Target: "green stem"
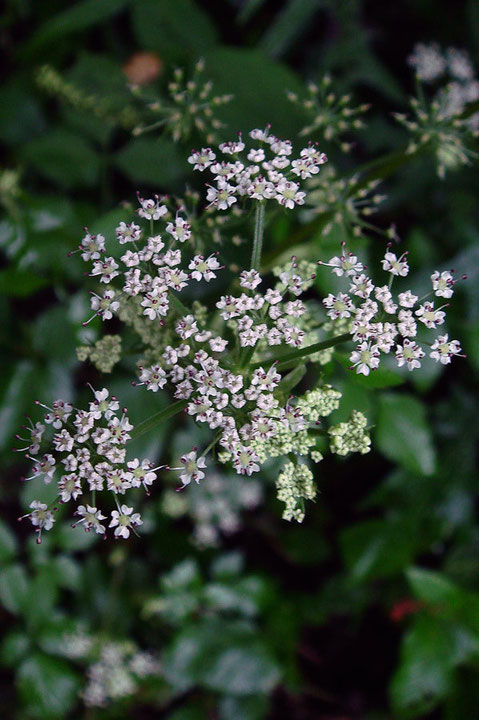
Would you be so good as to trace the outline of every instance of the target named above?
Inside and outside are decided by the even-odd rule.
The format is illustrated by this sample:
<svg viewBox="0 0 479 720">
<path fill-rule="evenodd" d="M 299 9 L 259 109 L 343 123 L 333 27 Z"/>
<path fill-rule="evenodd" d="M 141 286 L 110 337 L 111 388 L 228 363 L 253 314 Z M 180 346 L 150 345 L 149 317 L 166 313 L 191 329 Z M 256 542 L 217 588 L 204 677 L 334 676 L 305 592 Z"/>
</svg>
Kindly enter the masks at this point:
<svg viewBox="0 0 479 720">
<path fill-rule="evenodd" d="M 137 438 L 155 427 L 162 422 L 179 413 L 188 405 L 188 400 L 180 400 L 154 414 L 134 427 L 130 434 L 132 439 Z"/>
<path fill-rule="evenodd" d="M 186 307 L 178 297 L 177 295 L 170 291 L 168 297 L 171 305 L 180 315 L 185 316 L 191 314 L 191 310 Z"/>
<path fill-rule="evenodd" d="M 263 359 L 262 361 L 251 364 L 249 368 L 253 369 L 276 362 L 278 363 L 276 367 L 277 370 L 283 370 L 290 366 L 290 363 L 300 358 L 313 354 L 322 350 L 327 349 L 341 343 L 351 340 L 351 333 L 345 333 L 303 348 L 298 349 L 281 355 Z"/>
<path fill-rule="evenodd" d="M 262 251 L 264 228 L 265 204 L 262 202 L 258 202 L 255 213 L 255 225 L 252 254 L 251 263 L 251 269 L 260 270 L 261 257 Z"/>
</svg>

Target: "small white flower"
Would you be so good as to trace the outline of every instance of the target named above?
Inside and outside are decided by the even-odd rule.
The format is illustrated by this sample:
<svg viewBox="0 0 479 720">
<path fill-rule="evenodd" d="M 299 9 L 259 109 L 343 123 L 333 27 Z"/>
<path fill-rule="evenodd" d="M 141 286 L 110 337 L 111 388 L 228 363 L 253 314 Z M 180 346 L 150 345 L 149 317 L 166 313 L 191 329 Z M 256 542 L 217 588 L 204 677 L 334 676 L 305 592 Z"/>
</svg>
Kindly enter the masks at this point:
<svg viewBox="0 0 479 720">
<path fill-rule="evenodd" d="M 167 377 L 165 371 L 160 366 L 156 365 L 149 368 L 141 368 L 140 378 L 141 382 L 145 384 L 146 388 L 152 392 L 156 392 L 167 384 Z"/>
<path fill-rule="evenodd" d="M 228 344 L 228 341 L 220 337 L 216 337 L 209 340 L 209 344 L 211 348 L 212 351 L 217 352 L 223 352 Z"/>
<path fill-rule="evenodd" d="M 111 514 L 111 520 L 109 524 L 109 528 L 116 528 L 114 533 L 116 538 L 121 537 L 124 539 L 128 539 L 130 535 L 130 530 L 134 531 L 136 527 L 142 524 L 143 522 L 139 513 L 133 513 L 133 507 L 129 507 L 124 503 L 117 512 L 115 509 Z"/>
<path fill-rule="evenodd" d="M 219 149 L 225 154 L 233 155 L 243 151 L 245 149 L 245 145 L 241 140 L 236 142 L 229 142 L 223 143 L 219 145 Z"/>
<path fill-rule="evenodd" d="M 117 270 L 119 266 L 111 256 L 99 261 L 95 261 L 92 269 L 91 276 L 101 276 L 99 281 L 107 284 L 114 278 L 118 276 L 119 274 Z"/>
<path fill-rule="evenodd" d="M 191 237 L 191 233 L 190 226 L 184 218 L 177 216 L 174 223 L 171 222 L 167 224 L 166 228 L 166 232 L 170 234 L 177 240 L 180 242 L 184 242 Z"/>
<path fill-rule="evenodd" d="M 331 293 L 322 301 L 328 311 L 327 313 L 332 319 L 349 318 L 354 309 L 354 305 L 348 295 L 341 292 L 336 296 Z"/>
<path fill-rule="evenodd" d="M 120 303 L 114 300 L 115 294 L 114 290 L 105 290 L 102 298 L 101 297 L 92 292 L 91 307 L 95 312 L 95 314 L 99 316 L 104 320 L 108 320 L 112 318 L 114 313 L 118 310 Z"/>
<path fill-rule="evenodd" d="M 193 315 L 187 315 L 179 320 L 177 325 L 175 329 L 179 336 L 184 340 L 190 337 L 198 332 L 197 324 Z"/>
<path fill-rule="evenodd" d="M 190 157 L 188 157 L 188 162 L 194 165 L 193 170 L 198 170 L 202 172 L 208 167 L 209 167 L 216 158 L 216 156 L 213 151 L 209 148 L 202 148 L 201 151 L 193 151 Z"/>
<path fill-rule="evenodd" d="M 371 294 L 373 290 L 374 286 L 370 278 L 369 278 L 364 274 L 360 274 L 352 277 L 352 280 L 349 291 L 353 294 L 362 298 L 367 299 Z"/>
<path fill-rule="evenodd" d="M 352 363 L 352 368 L 356 368 L 356 372 L 359 374 L 369 375 L 371 369 L 374 370 L 379 366 L 379 353 L 378 346 L 369 342 L 364 342 L 357 346 L 356 350 L 351 353 L 350 360 Z"/>
<path fill-rule="evenodd" d="M 128 242 L 135 242 L 139 240 L 141 236 L 141 227 L 132 222 L 128 224 L 122 221 L 116 229 L 117 238 L 120 244 L 124 244 Z"/>
<path fill-rule="evenodd" d="M 101 257 L 101 253 L 105 252 L 105 239 L 102 234 L 94 235 L 87 233 L 81 241 L 80 249 L 82 250 L 81 256 L 84 261 L 97 260 Z"/>
<path fill-rule="evenodd" d="M 195 280 L 200 281 L 203 279 L 207 282 L 217 277 L 214 271 L 220 269 L 221 267 L 215 255 L 211 255 L 206 259 L 201 255 L 196 255 L 190 262 L 188 268 L 193 271 L 189 274 Z"/>
<path fill-rule="evenodd" d="M 153 320 L 166 316 L 169 306 L 169 302 L 167 292 L 162 288 L 157 288 L 148 293 L 141 303 L 141 306 L 145 308 L 143 314 Z"/>
<path fill-rule="evenodd" d="M 260 467 L 258 463 L 259 458 L 251 448 L 240 445 L 238 445 L 234 453 L 233 465 L 237 473 L 242 475 L 246 474 L 249 476 L 254 472 L 260 471 Z"/>
<path fill-rule="evenodd" d="M 431 276 L 432 285 L 435 295 L 439 297 L 450 298 L 454 292 L 453 288 L 455 283 L 452 273 L 448 271 L 441 272 L 435 271 Z"/>
<path fill-rule="evenodd" d="M 76 500 L 79 495 L 82 494 L 81 480 L 79 476 L 74 473 L 70 473 L 61 477 L 60 481 L 58 483 L 58 487 L 60 494 L 61 502 L 66 503 L 72 498 Z"/>
<path fill-rule="evenodd" d="M 428 328 L 435 329 L 437 325 L 440 325 L 444 323 L 446 313 L 440 309 L 435 309 L 433 302 L 426 302 L 418 308 L 415 313 L 419 320 Z"/>
<path fill-rule="evenodd" d="M 304 200 L 306 193 L 299 190 L 299 184 L 289 181 L 283 180 L 277 185 L 276 192 L 276 200 L 282 205 L 289 209 L 293 209 L 296 204 L 303 205 L 305 201 Z"/>
<path fill-rule="evenodd" d="M 409 289 L 405 292 L 398 294 L 399 305 L 406 308 L 412 308 L 418 300 L 418 296 L 414 295 Z"/>
<path fill-rule="evenodd" d="M 460 343 L 456 340 L 448 340 L 448 334 L 446 334 L 437 338 L 431 347 L 430 357 L 441 364 L 449 364 L 451 361 L 453 356 L 461 354 L 461 348 Z"/>
<path fill-rule="evenodd" d="M 30 503 L 29 507 L 33 511 L 22 517 L 29 517 L 30 520 L 33 526 L 37 528 L 40 533 L 43 528 L 48 531 L 52 528 L 55 521 L 53 513 L 49 510 L 47 505 L 37 500 L 35 500 Z"/>
<path fill-rule="evenodd" d="M 167 206 L 159 204 L 159 197 L 157 196 L 151 199 L 144 199 L 137 196 L 141 206 L 138 210 L 138 214 L 139 216 L 148 220 L 158 220 L 168 212 Z"/>
<path fill-rule="evenodd" d="M 262 281 L 259 272 L 253 269 L 251 270 L 245 270 L 241 272 L 240 277 L 240 286 L 252 290 L 254 290 Z"/>
<path fill-rule="evenodd" d="M 394 253 L 387 251 L 382 262 L 383 271 L 384 270 L 390 273 L 395 276 L 405 276 L 408 274 L 409 268 L 407 261 L 405 259 L 405 253 L 398 259 Z"/>
<path fill-rule="evenodd" d="M 95 507 L 88 505 L 80 505 L 74 514 L 80 517 L 76 524 L 82 524 L 88 533 L 92 528 L 97 534 L 105 535 L 105 526 L 100 523 L 107 518 Z"/>
<path fill-rule="evenodd" d="M 189 453 L 182 456 L 180 460 L 184 467 L 179 476 L 184 488 L 186 486 L 193 480 L 197 483 L 204 478 L 205 474 L 202 470 L 206 467 L 206 462 L 203 457 L 197 458 L 197 452 L 194 450 Z"/>
<path fill-rule="evenodd" d="M 395 354 L 399 368 L 406 364 L 409 371 L 412 371 L 416 368 L 420 368 L 421 364 L 420 360 L 424 357 L 425 353 L 417 343 L 405 337 L 402 347 L 401 345 L 397 345 Z"/>
<path fill-rule="evenodd" d="M 226 210 L 237 201 L 237 199 L 234 194 L 235 192 L 235 188 L 225 181 L 218 181 L 217 187 L 209 186 L 207 193 L 207 200 L 210 205 L 215 205 L 220 210 Z"/>
</svg>

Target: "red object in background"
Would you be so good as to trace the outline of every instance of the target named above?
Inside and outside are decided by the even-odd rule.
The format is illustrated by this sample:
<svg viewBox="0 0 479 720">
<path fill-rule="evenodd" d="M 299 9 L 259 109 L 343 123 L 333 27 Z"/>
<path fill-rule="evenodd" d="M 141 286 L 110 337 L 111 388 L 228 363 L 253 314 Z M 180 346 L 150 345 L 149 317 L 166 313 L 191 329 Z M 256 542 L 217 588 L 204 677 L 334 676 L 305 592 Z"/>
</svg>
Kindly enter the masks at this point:
<svg viewBox="0 0 479 720">
<path fill-rule="evenodd" d="M 163 62 L 159 56 L 153 52 L 137 52 L 130 57 L 123 67 L 123 72 L 131 83 L 137 85 L 142 85 L 149 84 L 162 74 L 163 68 Z"/>
<path fill-rule="evenodd" d="M 408 615 L 414 614 L 424 607 L 424 603 L 410 598 L 406 598 L 399 601 L 394 604 L 389 614 L 390 619 L 394 622 L 399 622 L 403 619 Z"/>
</svg>

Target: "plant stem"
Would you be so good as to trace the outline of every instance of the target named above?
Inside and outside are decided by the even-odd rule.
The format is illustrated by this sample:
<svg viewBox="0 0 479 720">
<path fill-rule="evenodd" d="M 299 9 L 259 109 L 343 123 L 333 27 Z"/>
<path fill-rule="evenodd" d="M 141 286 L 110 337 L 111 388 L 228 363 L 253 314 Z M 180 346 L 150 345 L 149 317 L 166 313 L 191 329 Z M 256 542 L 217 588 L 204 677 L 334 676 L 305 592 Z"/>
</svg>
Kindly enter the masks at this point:
<svg viewBox="0 0 479 720">
<path fill-rule="evenodd" d="M 170 304 L 179 314 L 184 316 L 190 314 L 191 312 L 182 302 L 175 293 L 170 291 L 168 295 Z"/>
<path fill-rule="evenodd" d="M 252 254 L 251 263 L 251 269 L 260 270 L 261 257 L 262 251 L 264 228 L 265 205 L 264 202 L 258 202 L 255 213 L 255 225 Z"/>
<path fill-rule="evenodd" d="M 266 358 L 261 361 L 251 364 L 249 368 L 253 369 L 276 362 L 278 363 L 276 367 L 277 370 L 282 370 L 287 368 L 291 363 L 298 359 L 315 353 L 322 350 L 327 349 L 341 343 L 351 340 L 351 333 L 345 333 L 334 337 L 297 350 L 274 357 Z"/>
<path fill-rule="evenodd" d="M 180 400 L 154 414 L 150 417 L 136 425 L 131 432 L 131 438 L 133 439 L 138 437 L 156 426 L 161 422 L 181 412 L 188 405 L 188 400 Z"/>
</svg>

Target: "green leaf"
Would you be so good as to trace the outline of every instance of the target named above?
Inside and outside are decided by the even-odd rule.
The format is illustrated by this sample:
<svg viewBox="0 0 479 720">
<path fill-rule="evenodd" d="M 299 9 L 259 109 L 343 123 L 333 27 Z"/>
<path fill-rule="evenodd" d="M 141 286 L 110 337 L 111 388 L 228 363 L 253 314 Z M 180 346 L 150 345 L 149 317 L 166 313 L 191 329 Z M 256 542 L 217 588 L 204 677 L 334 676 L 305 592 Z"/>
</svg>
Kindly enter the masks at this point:
<svg viewBox="0 0 479 720">
<path fill-rule="evenodd" d="M 32 347 L 35 352 L 44 357 L 51 357 L 66 364 L 70 361 L 74 363 L 73 349 L 77 343 L 78 323 L 72 323 L 69 319 L 63 306 L 58 305 L 47 310 L 39 316 L 31 326 L 32 338 Z"/>
<path fill-rule="evenodd" d="M 23 160 L 34 168 L 42 176 L 54 183 L 71 188 L 94 185 L 98 180 L 100 165 L 98 156 L 87 141 L 81 136 L 63 129 L 59 129 L 35 139 L 23 146 L 21 153 Z"/>
<path fill-rule="evenodd" d="M 0 572 L 0 601 L 7 610 L 13 614 L 17 614 L 23 611 L 28 600 L 29 590 L 29 581 L 24 567 L 18 564 L 13 564 Z"/>
<path fill-rule="evenodd" d="M 370 520 L 346 529 L 341 533 L 340 540 L 341 548 L 344 561 L 349 570 L 354 581 L 361 581 L 373 577 L 386 577 L 398 574 L 411 563 L 414 557 L 418 542 L 417 528 L 415 520 L 411 517 L 400 516 L 385 520 Z"/>
<path fill-rule="evenodd" d="M 74 591 L 79 589 L 81 584 L 81 572 L 80 565 L 72 558 L 66 555 L 60 554 L 55 557 L 53 571 L 56 581 L 60 587 L 67 588 Z"/>
<path fill-rule="evenodd" d="M 48 280 L 39 276 L 40 275 L 24 270 L 20 270 L 13 266 L 0 271 L 0 293 L 12 297 L 28 297 L 36 292 L 40 289 L 48 284 Z"/>
<path fill-rule="evenodd" d="M 66 662 L 37 653 L 29 658 L 20 666 L 17 677 L 19 693 L 29 713 L 29 717 L 45 720 L 52 720 L 66 716 L 76 702 L 80 683 L 77 675 Z"/>
<path fill-rule="evenodd" d="M 373 389 L 383 389 L 400 385 L 405 382 L 403 378 L 395 372 L 385 367 L 380 367 L 372 372 L 367 376 L 349 370 L 351 363 L 348 356 L 343 355 L 335 352 L 334 357 L 348 372 L 348 379 L 352 382 L 363 387 Z"/>
<path fill-rule="evenodd" d="M 413 626 L 406 635 L 402 645 L 399 666 L 393 678 L 390 693 L 393 710 L 399 718 L 412 718 L 424 715 L 433 709 L 452 689 L 453 669 L 452 657 L 454 649 L 454 638 L 446 625 L 428 616 L 422 615 L 417 618 Z"/>
<path fill-rule="evenodd" d="M 227 696 L 219 701 L 219 720 L 261 720 L 267 713 L 269 703 L 268 698 L 263 695 L 249 695 L 251 696 L 231 697 Z"/>
<path fill-rule="evenodd" d="M 56 575 L 51 568 L 47 566 L 40 570 L 31 582 L 25 604 L 25 614 L 29 624 L 36 628 L 47 623 L 52 616 L 58 597 L 58 588 Z"/>
<path fill-rule="evenodd" d="M 0 140 L 9 145 L 16 145 L 29 141 L 34 137 L 45 132 L 46 123 L 39 103 L 33 96 L 31 89 L 20 87 L 17 74 L 8 85 L 3 86 L 0 90 Z"/>
<path fill-rule="evenodd" d="M 235 612 L 245 616 L 255 616 L 258 612 L 258 607 L 254 597 L 254 590 L 261 591 L 261 581 L 255 580 L 260 586 L 256 588 L 246 585 L 241 581 L 232 587 L 223 584 L 215 583 L 210 583 L 205 589 L 203 593 L 203 601 L 206 606 L 217 612 Z M 254 581 L 254 578 L 248 578 L 248 582 Z"/>
<path fill-rule="evenodd" d="M 222 107 L 218 113 L 219 117 L 228 124 L 228 128 L 231 138 L 239 130 L 246 132 L 255 127 L 264 127 L 267 123 L 274 122 L 273 132 L 281 137 L 292 138 L 299 132 L 304 123 L 302 111 L 289 103 L 285 94 L 287 90 L 303 94 L 304 86 L 300 78 L 287 67 L 266 57 L 261 51 L 244 48 L 220 47 L 211 49 L 205 54 L 206 72 L 214 84 L 214 91 L 218 94 L 234 92 L 234 101 Z"/>
<path fill-rule="evenodd" d="M 0 647 L 0 663 L 7 667 L 15 667 L 26 657 L 30 647 L 30 639 L 25 633 L 17 630 L 13 630 L 4 637 Z"/>
<path fill-rule="evenodd" d="M 216 30 L 208 14 L 201 9 L 199 3 L 189 0 L 134 0 L 132 11 L 133 29 L 138 43 L 143 49 L 156 50 L 161 57 L 173 61 L 182 60 L 187 54 L 196 60 L 216 43 Z"/>
<path fill-rule="evenodd" d="M 179 182 L 184 176 L 187 171 L 185 161 L 176 146 L 170 141 L 160 139 L 134 138 L 115 156 L 114 163 L 132 183 L 144 183 L 152 186 L 156 189 L 170 189 L 171 184 L 178 187 Z"/>
<path fill-rule="evenodd" d="M 269 653 L 261 642 L 260 637 L 248 624 L 228 622 L 217 619 L 209 619 L 186 629 L 178 635 L 164 657 L 164 670 L 167 680 L 180 691 L 196 686 L 234 695 L 264 694 L 272 690 L 279 679 L 279 670 Z"/>
<path fill-rule="evenodd" d="M 8 526 L 0 519 L 0 564 L 3 565 L 13 558 L 16 553 L 18 544 L 16 538 L 13 534 Z"/>
<path fill-rule="evenodd" d="M 440 573 L 416 567 L 409 569 L 406 573 L 407 578 L 416 597 L 424 602 L 433 604 L 444 605 L 451 609 L 460 607 L 464 593 L 453 583 Z"/>
<path fill-rule="evenodd" d="M 427 423 L 425 406 L 412 396 L 400 394 L 386 394 L 380 397 L 376 433 L 376 443 L 382 453 L 389 459 L 398 463 L 414 474 L 430 475 L 434 473 L 436 466 L 436 456 L 430 429 Z"/>
<path fill-rule="evenodd" d="M 81 527 L 72 528 L 70 523 L 63 523 L 57 530 L 57 541 L 62 550 L 69 552 L 79 551 L 88 549 L 94 545 L 99 541 L 99 535 L 92 532 L 87 532 Z"/>
<path fill-rule="evenodd" d="M 284 54 L 301 34 L 307 26 L 311 23 L 316 12 L 327 4 L 324 0 L 289 0 L 285 7 L 278 12 L 261 41 L 260 46 L 266 54 L 273 58 L 277 58 Z"/>
<path fill-rule="evenodd" d="M 25 53 L 29 54 L 44 46 L 72 33 L 81 31 L 105 21 L 113 15 L 117 13 L 131 1 L 129 0 L 92 0 L 83 0 L 54 16 L 49 18 L 47 22 L 39 28 L 25 48 Z"/>
</svg>

